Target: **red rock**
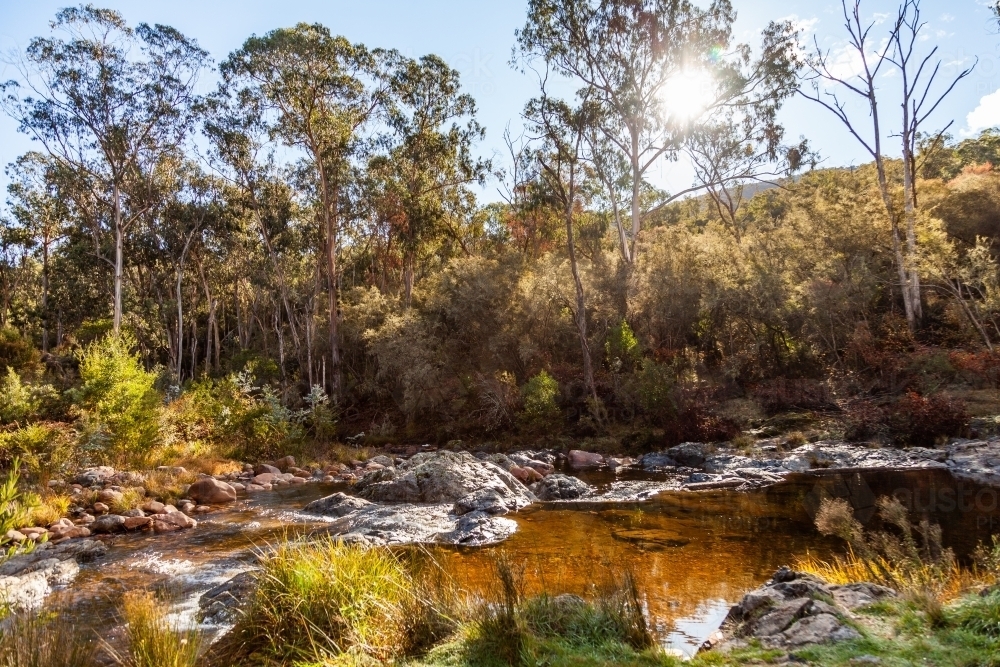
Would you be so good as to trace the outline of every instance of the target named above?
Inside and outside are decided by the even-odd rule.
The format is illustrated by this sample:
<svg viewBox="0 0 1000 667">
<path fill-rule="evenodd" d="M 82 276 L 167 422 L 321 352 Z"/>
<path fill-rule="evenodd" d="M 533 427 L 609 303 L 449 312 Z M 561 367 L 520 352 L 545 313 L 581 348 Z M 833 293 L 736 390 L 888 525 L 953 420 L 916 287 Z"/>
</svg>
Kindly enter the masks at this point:
<svg viewBox="0 0 1000 667">
<path fill-rule="evenodd" d="M 568 455 L 569 465 L 574 468 L 578 468 L 597 467 L 603 464 L 604 460 L 600 454 L 578 450 L 571 450 Z"/>
<path fill-rule="evenodd" d="M 163 503 L 153 500 L 149 500 L 139 508 L 148 513 L 155 514 L 161 513 L 164 509 L 165 505 Z"/>
<path fill-rule="evenodd" d="M 155 519 L 152 522 L 152 528 L 154 533 L 163 533 L 176 531 L 181 529 L 181 526 Z M 160 517 L 165 515 L 156 515 Z"/>
<path fill-rule="evenodd" d="M 151 524 L 153 520 L 148 517 L 126 517 L 124 523 L 126 530 L 134 530 L 145 527 Z"/>
<path fill-rule="evenodd" d="M 171 512 L 169 513 L 155 516 L 154 522 L 166 523 L 174 525 L 180 528 L 192 528 L 197 526 L 197 521 L 180 512 Z"/>
<path fill-rule="evenodd" d="M 259 485 L 263 485 L 272 483 L 281 473 L 277 473 L 277 475 L 273 473 L 266 472 L 256 475 L 253 479 L 253 483 Z"/>
<path fill-rule="evenodd" d="M 211 477 L 204 477 L 194 482 L 189 488 L 187 494 L 199 504 L 223 504 L 233 502 L 237 499 L 236 491 L 231 485 L 225 482 L 217 480 Z"/>
<path fill-rule="evenodd" d="M 543 478 L 542 474 L 533 468 L 528 467 L 512 466 L 509 471 L 514 477 L 524 484 L 528 485 L 541 480 Z"/>
</svg>

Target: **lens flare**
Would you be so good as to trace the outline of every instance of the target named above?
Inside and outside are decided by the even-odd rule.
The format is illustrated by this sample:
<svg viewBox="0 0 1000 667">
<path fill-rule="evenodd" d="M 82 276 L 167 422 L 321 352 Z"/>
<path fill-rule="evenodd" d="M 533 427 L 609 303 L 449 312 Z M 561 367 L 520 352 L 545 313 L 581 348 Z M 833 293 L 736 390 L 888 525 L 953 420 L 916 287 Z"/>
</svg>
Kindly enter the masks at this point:
<svg viewBox="0 0 1000 667">
<path fill-rule="evenodd" d="M 661 91 L 661 99 L 665 110 L 670 120 L 681 122 L 690 122 L 702 115 L 715 99 L 715 86 L 711 76 L 704 71 L 692 71 L 681 72 L 667 80 Z"/>
</svg>

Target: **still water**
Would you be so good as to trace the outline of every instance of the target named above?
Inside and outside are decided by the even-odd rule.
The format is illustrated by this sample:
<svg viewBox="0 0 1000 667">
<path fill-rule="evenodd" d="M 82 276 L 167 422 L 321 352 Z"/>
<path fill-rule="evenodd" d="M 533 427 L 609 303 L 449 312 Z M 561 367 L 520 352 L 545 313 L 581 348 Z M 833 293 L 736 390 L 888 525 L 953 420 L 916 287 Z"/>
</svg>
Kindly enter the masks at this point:
<svg viewBox="0 0 1000 667">
<path fill-rule="evenodd" d="M 592 594 L 612 572 L 628 566 L 640 583 L 648 616 L 663 645 L 691 654 L 712 633 L 742 594 L 766 581 L 780 565 L 792 565 L 807 552 L 826 559 L 843 547 L 837 541 L 818 535 L 811 522 L 823 497 L 844 497 L 854 506 L 856 517 L 871 528 L 879 528 L 874 503 L 881 495 L 896 495 L 919 517 L 942 525 L 945 543 L 965 558 L 979 542 L 1000 531 L 998 491 L 954 479 L 944 470 L 911 470 L 798 474 L 777 485 L 751 493 L 663 491 L 642 502 L 599 501 L 539 504 L 514 515 L 520 530 L 504 544 L 485 548 L 438 548 L 432 553 L 456 582 L 472 593 L 484 593 L 492 580 L 492 563 L 501 549 L 523 569 L 528 592 Z M 204 518 L 194 530 L 159 536 L 125 536 L 116 538 L 107 557 L 86 566 L 71 589 L 51 598 L 50 605 L 67 605 L 81 625 L 105 630 L 116 623 L 114 610 L 123 592 L 138 588 L 163 591 L 174 603 L 176 620 L 193 623 L 199 595 L 209 588 L 253 567 L 255 550 L 289 535 L 307 534 L 325 523 L 298 510 L 311 500 L 341 490 L 343 486 L 309 484 L 261 494 Z M 652 475 L 637 473 L 616 476 L 607 472 L 580 475 L 601 491 L 619 496 L 632 485 L 646 494 L 657 481 Z"/>
</svg>

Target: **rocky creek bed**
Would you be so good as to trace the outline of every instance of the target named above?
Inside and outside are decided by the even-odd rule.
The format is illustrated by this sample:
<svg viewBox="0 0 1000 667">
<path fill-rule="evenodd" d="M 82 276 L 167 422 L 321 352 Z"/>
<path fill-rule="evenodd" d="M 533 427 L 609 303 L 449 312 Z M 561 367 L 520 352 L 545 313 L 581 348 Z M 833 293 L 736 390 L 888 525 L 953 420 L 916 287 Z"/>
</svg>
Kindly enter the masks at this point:
<svg viewBox="0 0 1000 667">
<path fill-rule="evenodd" d="M 385 455 L 353 465 L 306 471 L 288 459 L 196 481 L 176 508 L 150 499 L 131 515 L 93 514 L 95 507 L 78 508 L 77 519 L 45 528 L 51 541 L 0 566 L 0 596 L 21 610 L 47 604 L 65 606 L 84 624 L 103 634 L 114 621 L 113 609 L 121 592 L 137 586 L 167 590 L 178 618 L 216 632 L 224 631 L 232 604 L 252 582 L 256 551 L 279 539 L 318 531 L 369 544 L 436 544 L 434 555 L 470 591 L 486 585 L 494 545 L 501 544 L 525 564 L 529 587 L 586 595 L 598 568 L 628 566 L 640 575 L 651 620 L 664 645 L 692 655 L 725 621 L 735 628 L 732 607 L 747 592 L 807 551 L 822 556 L 838 546 L 814 532 L 811 520 L 822 497 L 848 498 L 861 521 L 871 520 L 878 495 L 905 496 L 912 509 L 943 525 L 946 543 L 962 555 L 1000 529 L 1000 441 L 957 441 L 942 449 L 873 449 L 840 443 L 811 443 L 785 453 L 765 443 L 750 453 L 692 443 L 631 460 L 585 452 L 526 451 L 507 455 L 458 452 L 419 452 L 411 456 Z M 118 493 L 134 474 L 93 468 L 73 480 L 82 491 Z M 811 615 L 799 608 L 795 621 Z"/>
</svg>

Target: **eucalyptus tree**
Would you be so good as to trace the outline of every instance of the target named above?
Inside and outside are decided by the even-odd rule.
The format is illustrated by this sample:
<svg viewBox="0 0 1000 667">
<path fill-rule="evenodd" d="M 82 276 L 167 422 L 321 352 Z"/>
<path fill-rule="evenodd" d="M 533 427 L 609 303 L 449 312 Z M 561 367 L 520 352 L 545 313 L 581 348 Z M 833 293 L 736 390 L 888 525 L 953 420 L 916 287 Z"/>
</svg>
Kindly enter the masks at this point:
<svg viewBox="0 0 1000 667">
<path fill-rule="evenodd" d="M 587 328 L 586 297 L 579 269 L 575 239 L 575 220 L 585 207 L 589 167 L 586 158 L 586 138 L 594 110 L 586 101 L 577 108 L 573 108 L 564 102 L 547 97 L 544 84 L 542 88 L 543 96 L 529 101 L 523 113 L 530 131 L 541 144 L 537 150 L 532 151 L 531 156 L 537 164 L 537 178 L 544 194 L 560 212 L 566 232 L 566 248 L 574 284 L 575 304 L 570 306 L 582 352 L 584 381 L 593 402 L 594 410 L 598 411 L 599 401 L 594 380 L 592 359 Z"/>
<path fill-rule="evenodd" d="M 332 34 L 323 25 L 302 23 L 294 27 L 274 30 L 261 37 L 252 36 L 222 64 L 223 86 L 236 91 L 247 90 L 249 96 L 259 99 L 271 137 L 292 148 L 304 151 L 315 173 L 328 298 L 327 303 L 330 365 L 329 386 L 331 398 L 337 400 L 341 395 L 340 358 L 338 324 L 338 254 L 343 208 L 342 196 L 350 170 L 350 163 L 361 142 L 363 129 L 381 106 L 383 89 L 371 84 L 381 54 Z"/>
<path fill-rule="evenodd" d="M 41 341 L 43 354 L 49 351 L 51 320 L 49 301 L 51 274 L 50 258 L 56 245 L 64 238 L 72 216 L 58 163 L 41 153 L 29 152 L 16 160 L 6 171 L 11 180 L 8 186 L 10 213 L 32 239 L 41 259 L 41 293 L 40 297 Z"/>
<path fill-rule="evenodd" d="M 841 0 L 848 50 L 858 69 L 846 75 L 832 63 L 829 52 L 820 48 L 817 41 L 810 63 L 812 90 L 801 94 L 829 111 L 874 160 L 881 196 L 891 227 L 893 252 L 907 320 L 911 332 L 920 326 L 922 308 L 916 228 L 917 206 L 917 147 L 923 128 L 943 101 L 973 69 L 965 67 L 954 76 L 941 81 L 943 61 L 937 56 L 938 46 L 929 46 L 919 0 L 904 0 L 898 7 L 884 36 L 878 39 L 870 33 L 884 17 L 863 18 L 860 0 Z M 887 130 L 900 138 L 904 193 L 902 212 L 893 197 L 883 145 Z M 900 106 L 899 124 L 887 123 L 881 107 L 887 96 L 880 89 L 881 80 L 899 84 L 899 95 L 889 99 Z M 929 143 L 937 144 L 950 126 L 949 122 Z M 856 110 L 848 101 L 852 98 L 861 103 Z"/>
<path fill-rule="evenodd" d="M 108 228 L 114 239 L 114 257 L 108 261 L 114 273 L 113 316 L 115 332 L 121 327 L 126 235 L 150 207 L 151 174 L 162 155 L 183 145 L 194 120 L 195 82 L 209 59 L 206 52 L 176 30 L 167 26 L 142 24 L 131 28 L 118 12 L 86 5 L 59 10 L 51 25 L 54 36 L 33 38 L 24 53 L 14 62 L 20 81 L 9 81 L 0 87 L 2 108 L 19 123 L 19 129 L 39 141 L 49 155 L 67 169 L 79 172 L 99 210 L 91 211 L 96 223 Z"/>
<path fill-rule="evenodd" d="M 410 307 L 415 276 L 415 263 L 425 247 L 443 236 L 449 236 L 464 248 L 460 222 L 469 216 L 474 206 L 474 197 L 467 187 L 471 183 L 484 183 L 491 164 L 472 155 L 474 142 L 483 138 L 484 130 L 475 119 L 476 105 L 472 97 L 461 92 L 460 75 L 437 56 L 429 55 L 417 60 L 395 57 L 388 71 L 387 125 L 390 132 L 388 151 L 377 155 L 368 162 L 369 180 L 379 203 L 380 215 L 387 221 L 402 250 L 404 305 Z"/>
<path fill-rule="evenodd" d="M 650 170 L 662 160 L 676 160 L 690 131 L 716 112 L 735 108 L 777 124 L 774 111 L 795 85 L 795 29 L 787 22 L 773 23 L 763 32 L 763 44 L 756 58 L 748 45 L 732 45 L 732 27 L 736 14 L 728 0 L 714 0 L 704 9 L 687 0 L 529 0 L 527 23 L 517 34 L 521 60 L 530 65 L 533 60 L 542 59 L 547 69 L 578 84 L 577 98 L 590 100 L 599 112 L 594 114 L 594 160 L 608 189 L 625 263 L 635 263 L 639 237 L 645 217 L 679 197 L 704 188 L 703 182 L 668 196 L 649 186 Z"/>
</svg>

